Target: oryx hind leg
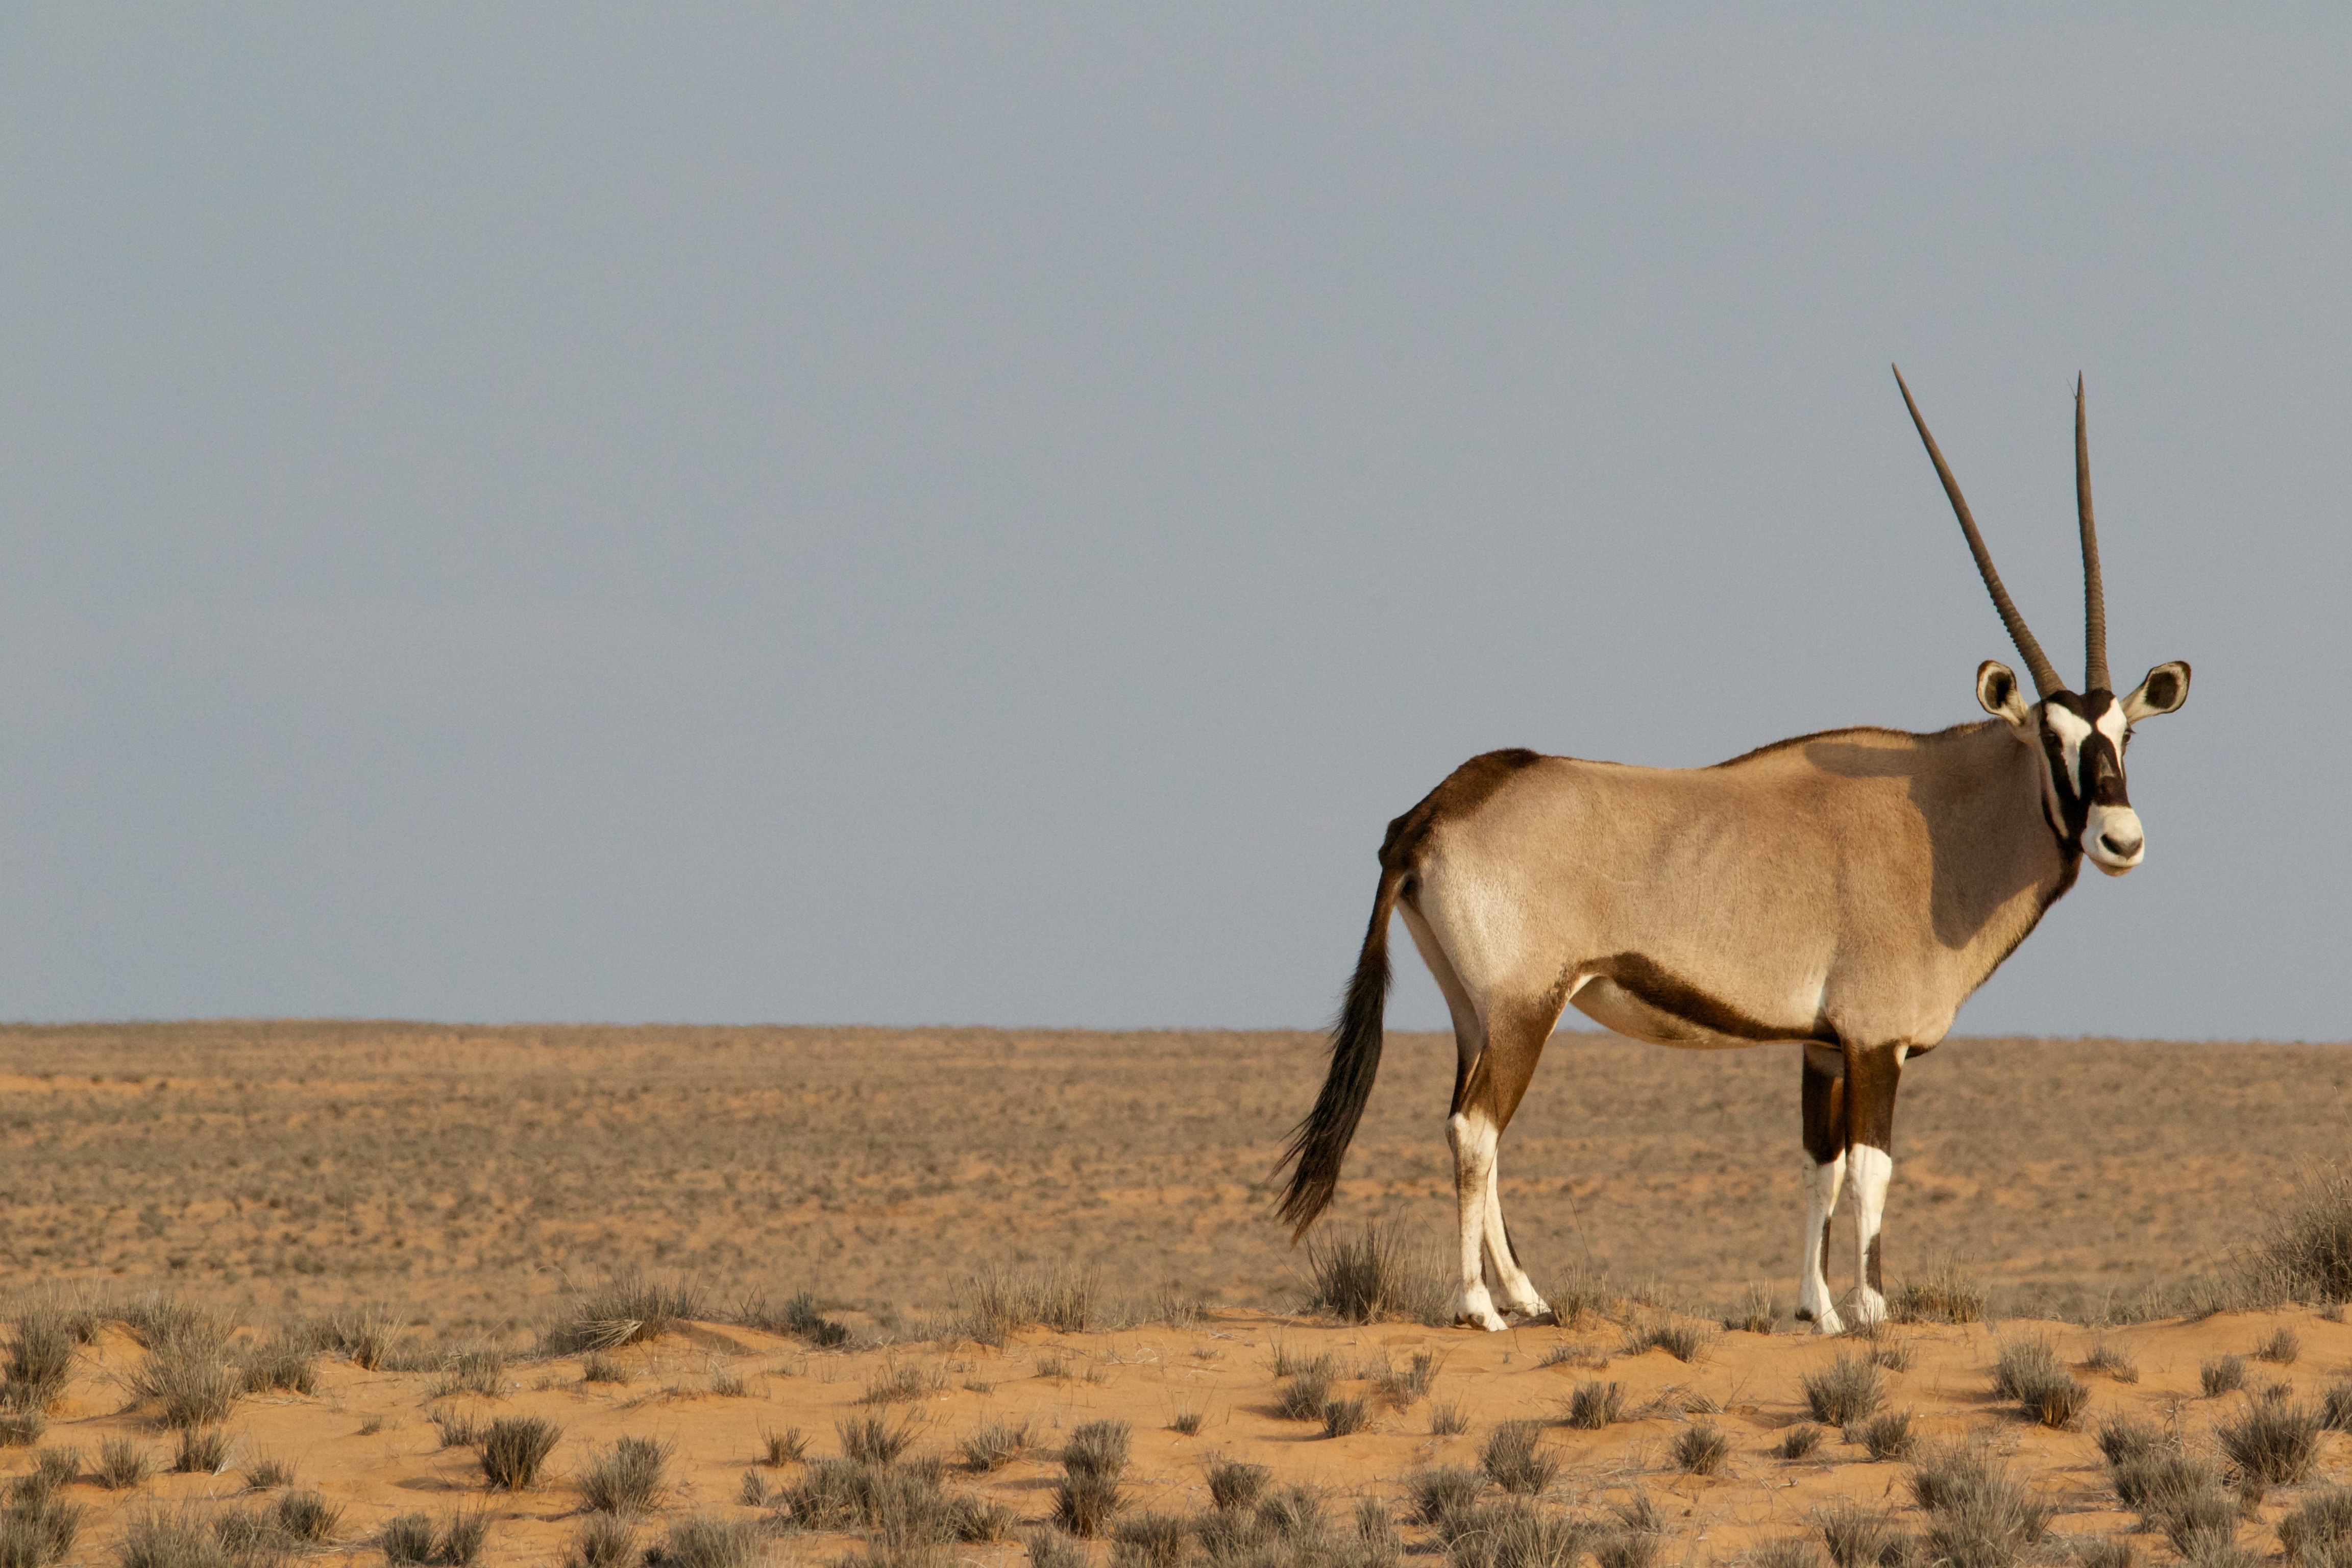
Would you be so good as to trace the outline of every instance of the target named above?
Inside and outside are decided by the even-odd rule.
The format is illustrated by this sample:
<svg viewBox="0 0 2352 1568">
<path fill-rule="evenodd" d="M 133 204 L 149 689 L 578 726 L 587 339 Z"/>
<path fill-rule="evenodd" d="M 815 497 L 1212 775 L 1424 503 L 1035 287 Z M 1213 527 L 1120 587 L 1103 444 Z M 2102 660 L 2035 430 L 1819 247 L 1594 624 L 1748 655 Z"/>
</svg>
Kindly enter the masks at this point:
<svg viewBox="0 0 2352 1568">
<path fill-rule="evenodd" d="M 1447 1131 L 1455 1154 L 1462 1268 L 1458 1319 L 1495 1331 L 1506 1326 L 1486 1282 L 1489 1270 L 1508 1312 L 1528 1317 L 1544 1316 L 1551 1310 L 1513 1252 L 1499 1201 L 1497 1143 L 1520 1103 L 1559 1013 L 1539 1005 L 1496 1010 L 1487 1022 L 1485 1047 L 1459 1081 Z"/>
</svg>

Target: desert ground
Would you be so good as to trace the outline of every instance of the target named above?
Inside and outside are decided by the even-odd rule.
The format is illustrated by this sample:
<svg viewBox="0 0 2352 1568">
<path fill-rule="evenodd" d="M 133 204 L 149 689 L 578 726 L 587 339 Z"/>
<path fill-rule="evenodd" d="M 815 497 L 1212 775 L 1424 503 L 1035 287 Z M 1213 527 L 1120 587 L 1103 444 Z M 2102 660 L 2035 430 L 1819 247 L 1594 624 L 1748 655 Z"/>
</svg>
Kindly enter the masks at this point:
<svg viewBox="0 0 2352 1568">
<path fill-rule="evenodd" d="M 0 1465 L 12 1501 L 81 1510 L 65 1562 L 173 1568 L 302 1552 L 377 1563 L 418 1552 L 394 1521 L 480 1520 L 479 1563 L 730 1568 L 728 1540 L 768 1561 L 1176 1562 L 1533 1562 L 1818 1563 L 1837 1499 L 1885 1512 L 1885 1563 L 1972 1558 L 1917 1494 L 1965 1449 L 2048 1516 L 2015 1551 L 2049 1561 L 2252 1563 L 2352 1470 L 2352 1331 L 2324 1299 L 2254 1300 L 2223 1287 L 2299 1178 L 2342 1155 L 2352 1051 L 2331 1046 L 1955 1039 L 1906 1072 L 1887 1234 L 1894 1280 L 1964 1282 L 1969 1304 L 1867 1335 L 1820 1340 L 1788 1323 L 1799 1221 L 1794 1053 L 1682 1054 L 1562 1034 L 1504 1144 L 1503 1188 L 1519 1248 L 1570 1313 L 1492 1336 L 1420 1321 L 1452 1204 L 1439 1126 L 1451 1078 L 1450 1040 L 1394 1034 L 1327 1235 L 1398 1237 L 1414 1289 L 1365 1323 L 1312 1309 L 1316 1268 L 1266 1217 L 1274 1155 L 1320 1080 L 1320 1040 L 1301 1033 L 454 1027 L 394 1024 L 211 1023 L 0 1030 L 0 1245 L 17 1358 L 36 1321 L 75 1325 L 69 1366 L 18 1409 Z M 1131 1443 L 1116 1513 L 1086 1542 L 1053 1529 L 1064 1451 L 1094 1422 L 1123 1423 Z M 226 1412 L 175 1415 L 159 1373 L 181 1317 L 226 1331 L 214 1359 L 249 1370 Z M 2228 1531 L 2187 1529 L 2109 1468 L 2116 1430 L 2154 1441 L 2207 1500 L 2229 1488 Z M 855 1470 L 956 1500 L 968 1541 L 875 1525 L 825 1493 Z M 1781 1447 L 1822 1413 L 1804 1384 L 1843 1363 L 1879 1381 L 1878 1423 L 1840 1412 L 1801 1456 Z M 554 1427 L 545 1465 L 520 1491 L 486 1485 L 485 1434 L 531 1416 Z M 591 1507 L 624 1437 L 659 1446 L 660 1490 L 635 1510 Z M 1512 1477 L 1513 1442 L 1534 1457 L 1532 1502 L 1479 1478 L 1475 1515 L 1433 1507 L 1445 1471 Z M 2247 1470 L 2244 1431 L 2267 1420 L 2308 1430 L 2293 1479 Z M 2039 1422 L 1999 1373 L 2034 1360 L 2077 1392 Z M 843 1464 L 868 1422 L 908 1444 L 895 1466 Z M 1082 1307 L 990 1316 L 974 1303 L 1059 1289 Z M 597 1308 L 617 1285 L 676 1297 L 677 1313 Z M 1570 1425 L 1579 1389 L 1613 1384 L 1616 1419 Z M 271 1524 L 287 1497 L 316 1495 L 315 1536 Z M 272 1352 L 307 1366 L 310 1390 L 263 1384 Z M 1256 1464 L 1269 1501 L 1213 1507 Z M 1307 1488 L 1324 1525 L 1300 1533 L 1295 1488 Z"/>
</svg>

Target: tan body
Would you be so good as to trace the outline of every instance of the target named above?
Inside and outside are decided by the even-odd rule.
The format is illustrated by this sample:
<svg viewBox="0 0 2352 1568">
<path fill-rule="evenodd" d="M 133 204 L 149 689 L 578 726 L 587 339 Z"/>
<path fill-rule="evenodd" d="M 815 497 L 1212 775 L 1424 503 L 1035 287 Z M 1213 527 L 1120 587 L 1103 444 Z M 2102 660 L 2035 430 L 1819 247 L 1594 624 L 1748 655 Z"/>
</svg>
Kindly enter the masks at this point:
<svg viewBox="0 0 2352 1568">
<path fill-rule="evenodd" d="M 2179 660 L 2158 666 L 2126 696 L 2109 689 L 2104 609 L 2079 384 L 2074 447 L 2084 572 L 2086 675 L 2081 693 L 2067 689 L 2010 600 L 1959 489 L 1905 388 L 1904 395 L 1998 611 L 2027 661 L 2041 701 L 2028 705 L 2006 666 L 1980 665 L 1976 697 L 1991 720 L 1926 735 L 1864 727 L 1796 738 L 1704 770 L 1657 770 L 1507 751 L 1474 757 L 1388 829 L 1378 893 L 1316 1105 L 1292 1136 L 1281 1215 L 1301 1234 L 1328 1205 L 1382 1050 L 1389 921 L 1400 914 L 1450 1005 L 1459 1056 L 1449 1123 L 1459 1213 L 1461 1320 L 1502 1329 L 1490 1279 L 1507 1311 L 1532 1316 L 1549 1310 L 1511 1249 L 1497 1195 L 1496 1149 L 1565 1006 L 1635 1038 L 1696 1049 L 1800 1041 L 1807 1206 L 1797 1317 L 1830 1332 L 1843 1326 L 1825 1278 L 1831 1218 L 1849 1184 L 1854 1198 L 1855 1313 L 1866 1322 L 1883 1316 L 1881 1220 L 1891 1172 L 1893 1112 L 1904 1062 L 1942 1041 L 1961 1005 L 2074 882 L 2084 858 L 2115 876 L 2141 863 L 2146 834 L 2126 795 L 2122 760 L 2135 724 L 2185 702 L 2190 670 Z"/>
</svg>

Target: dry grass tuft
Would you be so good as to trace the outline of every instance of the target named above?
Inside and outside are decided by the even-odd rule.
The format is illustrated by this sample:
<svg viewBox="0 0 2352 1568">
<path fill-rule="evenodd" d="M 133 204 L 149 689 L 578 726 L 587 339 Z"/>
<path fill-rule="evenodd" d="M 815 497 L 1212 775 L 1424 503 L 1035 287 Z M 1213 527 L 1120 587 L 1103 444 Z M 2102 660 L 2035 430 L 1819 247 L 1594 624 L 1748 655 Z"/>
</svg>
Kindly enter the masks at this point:
<svg viewBox="0 0 2352 1568">
<path fill-rule="evenodd" d="M 667 1491 L 664 1474 L 671 1451 L 668 1443 L 637 1436 L 621 1436 L 579 1477 L 578 1485 L 583 1502 L 591 1511 L 626 1514 L 646 1514 L 660 1509 Z"/>
<path fill-rule="evenodd" d="M 1711 1332 L 1696 1322 L 1663 1317 L 1628 1329 L 1626 1352 L 1634 1355 L 1654 1348 L 1663 1350 L 1678 1361 L 1687 1363 L 1700 1360 L 1712 1340 Z"/>
<path fill-rule="evenodd" d="M 527 1489 L 536 1483 L 541 1468 L 562 1436 L 562 1430 L 556 1424 L 542 1417 L 514 1416 L 496 1419 L 481 1439 L 480 1465 L 487 1481 L 494 1489 L 513 1491 Z"/>
<path fill-rule="evenodd" d="M 1956 1262 L 1947 1259 L 1925 1279 L 1900 1283 L 1888 1300 L 1889 1312 L 1895 1321 L 1904 1323 L 1937 1322 L 1962 1324 L 1983 1321 L 1989 1297 L 1983 1283 L 1961 1272 Z"/>
<path fill-rule="evenodd" d="M 1374 1391 L 1395 1410 L 1405 1410 L 1428 1394 L 1443 1364 L 1443 1356 L 1425 1351 L 1415 1351 L 1403 1368 L 1396 1367 L 1384 1359 L 1372 1373 L 1370 1380 Z"/>
<path fill-rule="evenodd" d="M 2331 1487 L 2307 1497 L 2295 1510 L 2285 1515 L 2278 1522 L 2277 1534 L 2286 1560 L 2293 1568 L 2342 1568 L 2352 1560 L 2352 1488 Z"/>
<path fill-rule="evenodd" d="M 2300 1338 L 2291 1327 L 2281 1325 L 2252 1352 L 2255 1359 L 2283 1365 L 2294 1363 L 2299 1356 L 2301 1348 Z"/>
<path fill-rule="evenodd" d="M 1431 1324 L 1450 1318 L 1450 1285 L 1425 1249 L 1410 1242 L 1401 1228 L 1366 1224 L 1350 1235 L 1310 1240 L 1307 1250 L 1309 1289 L 1307 1309 L 1359 1323 L 1396 1318 Z"/>
<path fill-rule="evenodd" d="M 1458 1436 L 1468 1431 L 1469 1418 L 1465 1407 L 1458 1402 L 1443 1402 L 1433 1405 L 1430 1411 L 1429 1430 L 1433 1436 Z"/>
<path fill-rule="evenodd" d="M 1910 1561 L 1916 1552 L 1890 1510 L 1873 1508 L 1847 1500 L 1818 1511 L 1812 1520 L 1835 1568 L 1895 1568 Z"/>
<path fill-rule="evenodd" d="M 214 1424 L 225 1419 L 239 1393 L 238 1374 L 231 1365 L 226 1326 L 191 1309 L 185 1311 L 159 1307 L 144 1335 L 148 1352 L 131 1378 L 132 1389 L 140 1398 L 156 1402 L 160 1418 L 167 1426 L 183 1427 Z"/>
<path fill-rule="evenodd" d="M 1776 1450 L 1782 1460 L 1798 1461 L 1806 1458 L 1817 1450 L 1825 1435 L 1824 1428 L 1811 1422 L 1800 1422 L 1787 1430 Z"/>
<path fill-rule="evenodd" d="M 1616 1421 L 1622 1411 L 1624 1394 L 1622 1383 L 1593 1380 L 1580 1384 L 1573 1392 L 1566 1405 L 1564 1412 L 1564 1424 L 1579 1429 L 1596 1430 L 1603 1428 Z"/>
<path fill-rule="evenodd" d="M 128 1490 L 143 1484 L 154 1472 L 153 1460 L 145 1449 L 127 1438 L 112 1438 L 101 1443 L 93 1476 L 100 1485 L 110 1490 Z"/>
<path fill-rule="evenodd" d="M 2081 1364 L 2082 1370 L 2103 1373 L 2120 1384 L 2137 1384 L 2140 1374 L 2136 1363 L 2123 1353 L 2103 1342 L 2095 1347 Z"/>
<path fill-rule="evenodd" d="M 1847 1431 L 1847 1439 L 1864 1447 L 1873 1461 L 1881 1462 L 1908 1458 L 1916 1441 L 1912 1414 L 1907 1411 L 1880 1413 Z"/>
<path fill-rule="evenodd" d="M 2043 1336 L 2006 1339 L 1998 1349 L 1992 1377 L 1993 1392 L 2017 1401 L 2026 1415 L 2042 1425 L 2056 1428 L 2069 1427 L 2079 1418 L 2089 1400 L 2089 1391 L 2063 1363 L 2053 1342 Z"/>
<path fill-rule="evenodd" d="M 1206 1468 L 1205 1479 L 1213 1507 L 1221 1510 L 1250 1508 L 1259 1500 L 1271 1478 L 1271 1468 L 1263 1465 L 1222 1459 L 1213 1462 Z"/>
<path fill-rule="evenodd" d="M 1362 1398 L 1350 1399 L 1332 1399 L 1326 1404 L 1323 1414 L 1324 1436 L 1328 1438 L 1336 1438 L 1360 1433 L 1370 1424 L 1368 1402 Z"/>
<path fill-rule="evenodd" d="M 965 1438 L 961 1446 L 966 1468 L 977 1473 L 985 1473 L 998 1469 L 1030 1446 L 1030 1429 L 1027 1423 L 999 1420 L 985 1425 Z"/>
<path fill-rule="evenodd" d="M 227 1468 L 231 1445 L 228 1435 L 224 1428 L 187 1426 L 180 1429 L 173 1468 L 173 1473 L 202 1474 L 217 1474 Z"/>
<path fill-rule="evenodd" d="M 1742 1331 L 1768 1335 L 1775 1331 L 1780 1314 L 1778 1300 L 1768 1288 L 1751 1282 L 1746 1288 L 1738 1303 L 1719 1321 L 1726 1331 Z"/>
<path fill-rule="evenodd" d="M 1020 1273 L 991 1266 L 970 1276 L 952 1299 L 956 1331 L 981 1343 L 1001 1347 L 1011 1334 L 1039 1324 L 1066 1334 L 1084 1332 L 1095 1324 L 1097 1306 L 1097 1279 L 1091 1272 L 1066 1268 Z"/>
<path fill-rule="evenodd" d="M 2267 1485 L 2295 1485 L 2307 1479 L 2316 1457 L 2322 1424 L 2318 1410 L 2284 1398 L 2252 1401 L 2239 1418 L 2216 1424 L 2215 1436 L 2228 1459 L 2237 1470 Z"/>
<path fill-rule="evenodd" d="M 1730 1440 L 1720 1429 L 1710 1423 L 1700 1422 L 1683 1428 L 1670 1446 L 1670 1454 L 1676 1466 L 1686 1473 L 1711 1477 L 1719 1471 L 1730 1450 Z"/>
<path fill-rule="evenodd" d="M 911 1444 L 918 1427 L 911 1420 L 893 1428 L 879 1415 L 841 1419 L 835 1424 L 844 1456 L 854 1464 L 880 1467 L 893 1465 Z"/>
<path fill-rule="evenodd" d="M 647 1568 L 751 1568 L 764 1557 L 765 1541 L 755 1521 L 698 1514 L 671 1524 L 662 1540 L 645 1552 Z"/>
<path fill-rule="evenodd" d="M 15 1322 L 5 1363 L 0 1363 L 0 1408 L 36 1414 L 45 1411 L 61 1394 L 69 1377 L 77 1342 L 66 1311 L 53 1301 L 38 1304 L 23 1311 Z"/>
<path fill-rule="evenodd" d="M 1540 1422 L 1524 1419 L 1503 1421 L 1493 1432 L 1480 1452 L 1481 1469 L 1504 1492 L 1526 1496 L 1539 1495 L 1552 1484 L 1559 1469 L 1559 1458 L 1539 1447 Z"/>
<path fill-rule="evenodd" d="M 592 1515 L 574 1534 L 565 1559 L 565 1568 L 628 1568 L 637 1558 L 635 1532 L 628 1522 L 611 1515 Z"/>
<path fill-rule="evenodd" d="M 1979 1447 L 1955 1444 L 1931 1452 L 1916 1468 L 1912 1481 L 1915 1497 L 1931 1520 L 1925 1537 L 1929 1561 L 1959 1568 L 2008 1568 L 2024 1559 L 2042 1541 L 2054 1509 L 2034 1498 Z"/>
<path fill-rule="evenodd" d="M 2243 1272 L 2253 1294 L 2283 1299 L 2314 1299 L 2332 1304 L 2352 1300 L 2352 1166 L 2337 1163 L 2314 1163 L 2304 1167 L 2295 1189 L 2268 1222 L 2263 1235 L 2250 1254 Z"/>
<path fill-rule="evenodd" d="M 1801 1384 L 1811 1417 L 1820 1424 L 1842 1427 L 1875 1413 L 1885 1397 L 1885 1382 L 1878 1368 L 1867 1358 L 1841 1355 L 1824 1371 L 1801 1377 Z"/>
<path fill-rule="evenodd" d="M 2226 1393 L 2241 1391 L 2245 1385 L 2246 1362 L 2242 1355 L 2231 1354 L 2201 1363 L 2200 1369 L 2200 1382 L 2205 1397 L 2216 1397 Z"/>
<path fill-rule="evenodd" d="M 678 1321 L 703 1316 L 703 1296 L 698 1285 L 682 1279 L 661 1279 L 631 1270 L 612 1275 L 596 1286 L 577 1293 L 567 1306 L 563 1317 L 544 1334 L 544 1348 L 555 1355 L 618 1348 L 625 1344 L 656 1339 L 671 1331 Z"/>
</svg>

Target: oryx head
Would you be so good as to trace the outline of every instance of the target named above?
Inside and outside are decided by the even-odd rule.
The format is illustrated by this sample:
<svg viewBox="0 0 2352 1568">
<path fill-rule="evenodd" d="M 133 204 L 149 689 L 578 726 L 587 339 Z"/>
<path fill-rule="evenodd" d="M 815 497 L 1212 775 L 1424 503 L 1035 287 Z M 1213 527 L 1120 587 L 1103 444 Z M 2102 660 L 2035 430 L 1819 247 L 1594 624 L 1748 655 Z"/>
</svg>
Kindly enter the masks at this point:
<svg viewBox="0 0 2352 1568">
<path fill-rule="evenodd" d="M 2118 698 L 2112 689 L 2107 662 L 2104 602 L 2089 477 L 2082 383 L 2077 377 L 2075 432 L 2078 511 L 2084 576 L 2086 670 L 2083 691 L 2070 690 L 2049 661 L 2004 588 L 1960 490 L 1896 369 L 1899 388 L 1953 507 L 1990 595 L 2034 680 L 2040 701 L 2027 705 L 2011 668 L 1989 659 L 1977 671 L 1977 696 L 1986 710 L 2005 721 L 2021 743 L 2033 747 L 2041 757 L 2046 817 L 2059 836 L 2108 875 L 2120 875 L 2139 864 L 2145 854 L 2145 834 L 2127 799 L 2124 760 L 2134 725 L 2149 715 L 2176 711 L 2185 701 L 2191 676 L 2189 664 L 2177 660 L 2157 665 L 2129 694 Z"/>
</svg>

